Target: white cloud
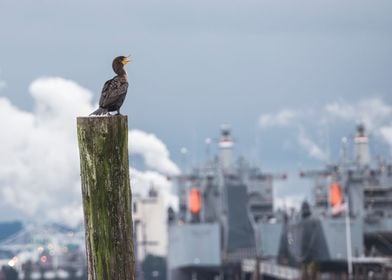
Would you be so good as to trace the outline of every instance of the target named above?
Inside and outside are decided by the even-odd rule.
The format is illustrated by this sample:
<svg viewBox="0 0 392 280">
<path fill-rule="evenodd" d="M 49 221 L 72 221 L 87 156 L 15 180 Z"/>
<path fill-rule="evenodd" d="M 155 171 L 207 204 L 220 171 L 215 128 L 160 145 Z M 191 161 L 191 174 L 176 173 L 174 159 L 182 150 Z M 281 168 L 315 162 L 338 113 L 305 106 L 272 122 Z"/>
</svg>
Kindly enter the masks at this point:
<svg viewBox="0 0 392 280">
<path fill-rule="evenodd" d="M 326 161 L 328 157 L 326 153 L 315 143 L 307 136 L 303 130 L 301 128 L 298 137 L 298 141 L 301 147 L 305 149 L 309 156 L 315 159 L 322 161 Z"/>
<path fill-rule="evenodd" d="M 129 149 L 131 153 L 140 154 L 144 157 L 146 165 L 151 168 L 165 174 L 171 175 L 175 175 L 179 174 L 179 169 L 169 158 L 170 154 L 165 144 L 153 134 L 147 133 L 143 131 L 139 130 L 131 130 L 129 133 Z"/>
<path fill-rule="evenodd" d="M 0 98 L 0 128 L 3 132 L 1 137 L 0 154 L 0 205 L 23 211 L 28 217 L 40 219 L 66 222 L 71 225 L 78 223 L 82 220 L 79 168 L 79 158 L 76 139 L 76 117 L 80 115 L 86 115 L 93 110 L 91 92 L 72 81 L 60 78 L 47 77 L 33 81 L 29 88 L 30 93 L 34 101 L 34 107 L 32 112 L 25 111 L 16 107 L 6 98 Z M 130 132 L 131 147 L 135 146 L 138 153 L 142 154 L 147 165 L 158 171 L 170 174 L 178 172 L 178 168 L 170 159 L 166 147 L 157 137 L 149 135 L 142 131 Z M 154 181 L 158 187 L 167 188 L 167 183 L 156 172 Z M 153 176 L 147 171 L 145 177 Z M 138 189 L 138 182 L 132 186 Z M 144 173 L 138 173 L 139 178 Z"/>
<path fill-rule="evenodd" d="M 3 201 L 12 207 L 22 210 L 31 217 L 38 216 L 46 218 L 58 212 L 63 212 L 61 208 L 68 207 L 70 203 L 80 203 L 79 186 L 78 155 L 75 143 L 76 136 L 74 127 L 76 115 L 84 114 L 92 109 L 90 102 L 92 95 L 89 91 L 68 80 L 57 78 L 43 78 L 35 81 L 31 84 L 30 91 L 36 105 L 33 112 L 24 111 L 14 106 L 5 98 L 0 98 L 0 129 L 5 132 L 2 136 L 2 145 L 0 145 L 0 152 L 2 156 L 0 160 L 0 190 Z M 58 218 L 67 219 L 68 213 L 63 217 Z"/>
<path fill-rule="evenodd" d="M 327 153 L 320 148 L 305 132 L 308 128 L 326 129 L 322 127 L 327 125 L 327 129 L 340 126 L 342 122 L 348 123 L 352 123 L 354 129 L 355 124 L 363 123 L 367 130 L 371 132 L 373 136 L 377 137 L 385 141 L 389 146 L 392 152 L 392 105 L 385 102 L 382 98 L 376 97 L 372 97 L 359 100 L 351 103 L 340 101 L 332 102 L 318 108 L 314 108 L 302 110 L 286 108 L 276 113 L 262 114 L 259 119 L 259 125 L 264 128 L 280 126 L 294 126 L 300 128 L 297 137 L 299 145 L 306 150 L 310 157 L 324 161 L 328 158 Z"/>
<path fill-rule="evenodd" d="M 275 114 L 262 114 L 259 119 L 259 125 L 264 128 L 268 127 L 281 126 L 286 126 L 292 124 L 293 120 L 299 115 L 297 111 L 285 109 Z"/>
<path fill-rule="evenodd" d="M 339 118 L 345 120 L 350 120 L 355 119 L 355 112 L 353 106 L 347 104 L 337 103 L 339 102 L 335 102 L 333 103 L 327 104 L 325 107 L 325 111 L 330 115 L 334 117 Z"/>
<path fill-rule="evenodd" d="M 383 139 L 389 146 L 392 151 L 392 126 L 391 122 L 392 114 L 392 106 L 386 103 L 380 98 L 374 97 L 376 98 L 370 98 L 359 100 L 358 102 L 350 104 L 342 102 L 337 102 L 326 105 L 325 110 L 328 115 L 339 120 L 349 121 L 359 123 L 363 123 L 367 129 Z"/>
<path fill-rule="evenodd" d="M 165 205 L 171 205 L 175 208 L 177 208 L 178 201 L 178 197 L 171 193 L 172 182 L 168 178 L 168 177 L 161 174 L 155 171 L 148 171 L 142 172 L 132 168 L 130 169 L 131 179 L 131 185 L 134 192 L 143 196 L 147 195 L 149 188 L 153 187 L 160 190 L 164 197 Z"/>
<path fill-rule="evenodd" d="M 313 141 L 306 135 L 302 124 L 306 121 L 318 119 L 318 125 L 326 123 L 322 117 L 322 116 L 315 117 L 316 115 L 312 109 L 309 109 L 301 111 L 290 109 L 283 109 L 276 113 L 262 114 L 259 119 L 259 125 L 263 128 L 273 127 L 294 126 L 299 128 L 297 138 L 299 146 L 303 148 L 307 152 L 310 157 L 318 160 L 325 161 L 327 157 L 326 153 Z M 287 146 L 287 144 L 292 142 L 286 142 L 282 145 Z"/>
<path fill-rule="evenodd" d="M 348 121 L 352 121 L 357 123 L 361 123 L 365 124 L 366 128 L 370 130 L 375 130 L 379 128 L 382 123 L 383 123 L 391 117 L 392 117 L 392 106 L 388 105 L 380 98 L 374 97 L 376 98 L 370 98 L 359 100 L 358 102 L 354 103 L 336 102 L 325 105 L 325 110 L 328 116 L 338 119 Z"/>
</svg>

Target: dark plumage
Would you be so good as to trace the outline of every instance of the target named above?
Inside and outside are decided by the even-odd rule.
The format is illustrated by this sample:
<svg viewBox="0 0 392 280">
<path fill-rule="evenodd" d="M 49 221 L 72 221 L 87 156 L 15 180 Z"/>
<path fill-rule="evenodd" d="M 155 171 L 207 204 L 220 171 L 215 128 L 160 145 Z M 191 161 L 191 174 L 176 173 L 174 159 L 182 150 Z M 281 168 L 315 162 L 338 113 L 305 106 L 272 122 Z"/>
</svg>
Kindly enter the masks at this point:
<svg viewBox="0 0 392 280">
<path fill-rule="evenodd" d="M 130 62 L 127 57 L 123 56 L 118 56 L 113 60 L 112 67 L 114 71 L 117 75 L 113 78 L 105 82 L 102 91 L 99 103 L 99 108 L 89 115 L 102 115 L 107 114 L 110 112 L 117 111 L 117 115 L 120 115 L 120 108 L 122 105 L 126 96 L 128 87 L 128 83 L 127 74 L 124 68 L 125 65 Z"/>
</svg>

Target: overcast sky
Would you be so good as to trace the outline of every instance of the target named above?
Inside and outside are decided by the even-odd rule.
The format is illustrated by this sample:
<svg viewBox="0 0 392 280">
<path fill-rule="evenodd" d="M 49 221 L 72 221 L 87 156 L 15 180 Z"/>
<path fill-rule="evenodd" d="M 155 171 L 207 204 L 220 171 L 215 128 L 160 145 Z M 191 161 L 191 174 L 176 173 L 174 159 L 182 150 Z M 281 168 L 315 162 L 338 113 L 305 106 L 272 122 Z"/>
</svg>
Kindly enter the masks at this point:
<svg viewBox="0 0 392 280">
<path fill-rule="evenodd" d="M 99 97 L 103 82 L 112 77 L 111 62 L 115 56 L 132 54 L 135 62 L 128 66 L 130 84 L 129 93 L 122 112 L 130 117 L 130 128 L 156 137 L 167 149 L 167 156 L 181 166 L 180 148 L 187 147 L 189 151 L 188 163 L 196 164 L 204 158 L 204 141 L 206 137 L 216 138 L 222 123 L 230 123 L 237 142 L 236 151 L 259 163 L 268 170 L 293 172 L 302 166 L 314 167 L 337 157 L 341 137 L 352 135 L 356 122 L 363 121 L 369 126 L 373 141 L 372 152 L 388 156 L 392 142 L 392 70 L 392 1 L 149 1 L 104 1 L 48 0 L 12 1 L 0 0 L 0 98 L 9 102 L 17 112 L 31 113 L 33 118 L 39 118 L 38 106 L 43 102 L 32 95 L 31 84 L 43 77 L 60 77 L 91 93 L 91 101 L 74 97 L 76 102 L 83 102 L 81 107 L 72 113 L 87 114 Z M 6 121 L 0 129 L 6 134 L 11 122 Z M 62 93 L 61 82 L 52 87 L 53 91 Z M 0 183 L 11 179 L 2 176 Z M 54 117 L 61 122 L 61 116 Z"/>
</svg>

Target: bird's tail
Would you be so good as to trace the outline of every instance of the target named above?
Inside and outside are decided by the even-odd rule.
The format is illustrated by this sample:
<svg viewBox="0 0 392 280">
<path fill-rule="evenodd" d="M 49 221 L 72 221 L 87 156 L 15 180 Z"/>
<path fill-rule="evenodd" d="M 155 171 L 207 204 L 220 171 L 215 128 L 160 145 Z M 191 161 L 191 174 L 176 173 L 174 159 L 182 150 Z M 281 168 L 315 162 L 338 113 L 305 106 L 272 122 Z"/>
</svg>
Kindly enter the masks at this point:
<svg viewBox="0 0 392 280">
<path fill-rule="evenodd" d="M 93 115 L 104 115 L 108 113 L 108 110 L 104 108 L 99 107 L 99 108 L 90 114 L 90 116 Z"/>
</svg>

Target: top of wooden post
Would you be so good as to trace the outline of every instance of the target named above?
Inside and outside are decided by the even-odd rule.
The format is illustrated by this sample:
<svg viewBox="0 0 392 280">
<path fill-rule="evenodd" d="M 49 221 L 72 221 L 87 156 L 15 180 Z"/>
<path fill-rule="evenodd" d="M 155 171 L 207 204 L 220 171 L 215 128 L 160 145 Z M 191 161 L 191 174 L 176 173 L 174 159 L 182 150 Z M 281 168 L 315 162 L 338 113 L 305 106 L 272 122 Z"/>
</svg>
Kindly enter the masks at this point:
<svg viewBox="0 0 392 280">
<path fill-rule="evenodd" d="M 78 123 L 91 122 L 106 122 L 118 120 L 127 120 L 129 116 L 125 115 L 104 115 L 102 116 L 81 116 L 77 117 L 77 121 Z"/>
<path fill-rule="evenodd" d="M 128 117 L 123 115 L 109 115 L 107 116 L 95 116 L 77 117 L 77 123 L 78 131 L 84 131 L 84 133 L 95 135 L 100 134 L 105 134 L 111 131 L 117 135 L 121 130 L 128 132 Z"/>
</svg>

